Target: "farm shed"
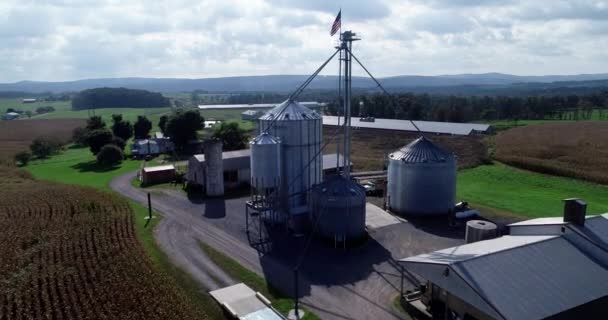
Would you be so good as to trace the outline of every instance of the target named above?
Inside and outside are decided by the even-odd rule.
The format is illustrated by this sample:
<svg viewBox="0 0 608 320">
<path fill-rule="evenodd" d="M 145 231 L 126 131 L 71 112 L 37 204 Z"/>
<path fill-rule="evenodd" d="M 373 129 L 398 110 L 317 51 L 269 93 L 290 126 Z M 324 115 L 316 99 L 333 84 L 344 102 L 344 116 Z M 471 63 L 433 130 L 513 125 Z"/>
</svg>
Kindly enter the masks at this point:
<svg viewBox="0 0 608 320">
<path fill-rule="evenodd" d="M 146 167 L 141 170 L 140 175 L 140 180 L 143 185 L 149 185 L 153 184 L 166 183 L 174 181 L 176 172 L 174 165 L 162 165 L 160 166 Z"/>
<path fill-rule="evenodd" d="M 487 124 L 463 123 L 424 121 L 416 121 L 393 119 L 367 118 L 352 118 L 351 123 L 352 127 L 359 128 L 366 128 L 416 132 L 418 127 L 422 133 L 448 134 L 453 135 L 469 135 L 478 133 L 485 134 L 491 133 L 491 126 Z M 337 116 L 323 116 L 323 126 L 340 126 L 344 118 L 339 119 Z"/>
<path fill-rule="evenodd" d="M 244 149 L 242 150 L 223 152 L 222 156 L 223 160 L 224 180 L 227 187 L 233 187 L 243 183 L 250 184 L 250 163 L 251 149 Z M 188 169 L 186 177 L 189 182 L 196 185 L 204 185 L 205 179 L 205 158 L 203 154 L 198 154 L 191 157 L 188 162 Z M 324 173 L 336 172 L 337 154 L 323 155 L 323 169 Z M 344 158 L 340 156 L 340 167 L 344 166 Z"/>
<path fill-rule="evenodd" d="M 583 319 L 595 319 L 608 312 L 608 236 L 608 214 L 591 217 L 581 220 L 569 219 L 565 213 L 564 218 L 534 219 L 510 226 L 511 234 L 499 238 L 472 243 L 400 260 L 401 265 L 407 270 L 427 280 L 420 299 L 433 313 L 438 312 L 440 316 L 446 309 L 465 318 L 467 314 L 474 319 L 569 319 L 576 317 Z M 558 228 L 544 228 L 544 226 L 560 225 Z M 523 234 L 521 227 L 529 227 Z"/>
<path fill-rule="evenodd" d="M 281 103 L 265 103 L 263 104 L 216 104 L 202 105 L 198 105 L 199 110 L 224 109 L 267 109 L 274 108 Z M 298 102 L 301 104 L 309 108 L 317 108 L 322 107 L 326 105 L 325 103 L 321 103 L 314 101 L 310 101 L 306 102 Z"/>
<path fill-rule="evenodd" d="M 12 112 L 8 112 L 2 116 L 2 120 L 13 120 L 19 118 L 20 115 L 18 113 Z"/>
<path fill-rule="evenodd" d="M 24 98 L 23 100 L 22 98 L 22 103 L 33 103 L 37 102 L 37 99 L 35 98 Z"/>
<path fill-rule="evenodd" d="M 251 121 L 255 121 L 259 118 L 258 117 L 263 113 L 258 110 L 247 110 L 241 113 L 241 119 L 244 120 Z"/>
</svg>

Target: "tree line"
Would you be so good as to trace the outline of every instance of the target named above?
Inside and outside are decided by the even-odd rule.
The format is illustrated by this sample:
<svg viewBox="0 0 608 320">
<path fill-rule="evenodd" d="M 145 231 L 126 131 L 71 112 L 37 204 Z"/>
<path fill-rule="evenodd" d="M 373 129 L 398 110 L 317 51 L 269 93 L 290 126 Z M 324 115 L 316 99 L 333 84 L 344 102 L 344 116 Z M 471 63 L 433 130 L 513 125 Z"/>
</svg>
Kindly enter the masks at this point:
<svg viewBox="0 0 608 320">
<path fill-rule="evenodd" d="M 159 93 L 144 90 L 140 90 L 121 88 L 96 88 L 84 90 L 75 95 L 72 100 L 72 110 L 78 110 L 102 108 L 161 108 L 170 106 L 170 100 Z"/>
<path fill-rule="evenodd" d="M 352 116 L 435 121 L 448 122 L 458 122 L 529 119 L 534 120 L 546 119 L 567 120 L 589 120 L 596 111 L 600 119 L 608 119 L 608 92 L 585 95 L 569 95 L 514 97 L 516 96 L 471 96 L 465 97 L 421 94 L 417 95 L 409 93 L 388 96 L 384 94 L 361 95 L 353 98 L 351 102 Z M 335 99 L 326 106 L 325 113 L 335 115 L 341 112 L 338 101 Z"/>
</svg>

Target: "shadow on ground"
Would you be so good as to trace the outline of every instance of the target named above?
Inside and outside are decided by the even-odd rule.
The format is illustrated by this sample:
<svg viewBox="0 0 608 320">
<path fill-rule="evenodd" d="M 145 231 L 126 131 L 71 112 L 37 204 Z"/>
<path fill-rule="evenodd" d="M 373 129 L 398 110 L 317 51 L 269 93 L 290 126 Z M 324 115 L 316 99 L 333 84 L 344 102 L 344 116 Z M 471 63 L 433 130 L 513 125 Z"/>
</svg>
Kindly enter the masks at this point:
<svg viewBox="0 0 608 320">
<path fill-rule="evenodd" d="M 121 167 L 117 165 L 113 166 L 104 166 L 100 165 L 94 160 L 91 161 L 79 163 L 71 166 L 71 168 L 78 170 L 80 172 L 95 172 L 100 173 L 112 171 L 117 169 Z"/>
</svg>

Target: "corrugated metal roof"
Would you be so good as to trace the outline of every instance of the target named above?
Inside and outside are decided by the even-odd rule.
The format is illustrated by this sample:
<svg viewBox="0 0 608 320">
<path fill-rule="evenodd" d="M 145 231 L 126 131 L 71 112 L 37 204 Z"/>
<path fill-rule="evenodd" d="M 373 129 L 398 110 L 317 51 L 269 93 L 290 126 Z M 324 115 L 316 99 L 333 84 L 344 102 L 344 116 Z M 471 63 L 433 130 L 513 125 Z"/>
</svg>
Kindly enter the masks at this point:
<svg viewBox="0 0 608 320">
<path fill-rule="evenodd" d="M 453 157 L 453 155 L 439 147 L 424 137 L 419 137 L 419 138 L 400 149 L 389 155 L 389 159 L 400 160 L 409 163 L 433 163 L 444 162 Z"/>
<path fill-rule="evenodd" d="M 159 166 L 147 167 L 143 168 L 143 171 L 146 172 L 153 172 L 171 170 L 175 170 L 175 167 L 171 164 L 169 165 L 163 165 Z"/>
<path fill-rule="evenodd" d="M 249 158 L 251 155 L 251 149 L 244 149 L 242 150 L 223 152 L 223 159 L 238 159 L 247 158 L 237 164 L 230 164 L 231 168 L 232 167 L 239 165 L 241 169 L 248 168 L 250 167 L 250 163 Z M 322 164 L 323 162 L 323 170 L 330 170 L 336 168 L 337 158 L 338 155 L 334 153 L 335 154 L 327 154 L 323 155 Z M 204 163 L 205 159 L 204 154 L 192 155 L 196 161 L 200 163 Z M 341 154 L 340 159 L 340 167 L 344 167 L 344 158 Z"/>
<path fill-rule="evenodd" d="M 506 319 L 542 319 L 565 311 L 608 295 L 608 270 L 591 257 L 580 250 L 563 236 L 505 236 L 495 239 L 473 243 L 401 260 L 407 268 L 416 273 L 425 273 L 423 276 L 432 282 L 451 288 L 451 293 L 483 310 L 495 310 Z M 428 266 L 440 264 L 449 267 L 457 276 L 446 275 L 445 268 L 435 268 L 433 272 L 426 271 L 434 268 Z M 468 286 L 452 285 L 463 280 Z M 474 294 L 469 291 L 472 287 Z"/>
<path fill-rule="evenodd" d="M 217 109 L 241 109 L 248 108 L 246 109 L 267 108 L 273 108 L 282 103 L 266 103 L 264 104 L 216 104 L 202 105 L 198 105 L 198 109 L 202 110 Z M 325 105 L 324 103 L 320 103 L 315 101 L 308 101 L 299 103 L 307 107 L 312 108 L 320 106 Z"/>
<path fill-rule="evenodd" d="M 581 229 L 586 229 L 594 235 L 595 240 L 599 240 L 603 242 L 603 247 L 608 246 L 608 213 L 602 215 L 586 217 L 588 218 L 585 221 L 584 227 Z"/>
<path fill-rule="evenodd" d="M 287 100 L 282 103 L 271 110 L 267 112 L 258 119 L 263 120 L 271 120 L 294 121 L 316 119 L 321 119 L 321 115 L 314 111 L 306 107 L 302 104 L 296 101 Z"/>
<path fill-rule="evenodd" d="M 567 223 L 563 221 L 563 217 L 547 217 L 545 218 L 538 218 L 527 220 L 522 221 L 514 223 L 508 225 L 509 227 L 514 226 L 522 226 L 543 225 L 558 225 L 565 224 Z"/>
<path fill-rule="evenodd" d="M 351 126 L 355 127 L 366 128 L 385 129 L 403 131 L 417 131 L 416 126 L 423 132 L 444 134 L 463 135 L 469 135 L 472 131 L 486 132 L 490 129 L 490 125 L 486 124 L 464 123 L 445 122 L 423 121 L 413 121 L 416 127 L 412 123 L 410 120 L 386 119 L 376 118 L 374 122 L 362 121 L 358 118 L 351 118 Z M 338 122 L 338 116 L 323 116 L 323 124 L 333 126 L 341 125 L 344 119 L 343 117 L 340 118 L 341 123 Z"/>
<path fill-rule="evenodd" d="M 280 143 L 278 138 L 275 137 L 271 135 L 266 132 L 264 132 L 256 137 L 250 141 L 250 144 L 255 144 L 259 145 L 266 144 L 276 144 Z"/>
</svg>

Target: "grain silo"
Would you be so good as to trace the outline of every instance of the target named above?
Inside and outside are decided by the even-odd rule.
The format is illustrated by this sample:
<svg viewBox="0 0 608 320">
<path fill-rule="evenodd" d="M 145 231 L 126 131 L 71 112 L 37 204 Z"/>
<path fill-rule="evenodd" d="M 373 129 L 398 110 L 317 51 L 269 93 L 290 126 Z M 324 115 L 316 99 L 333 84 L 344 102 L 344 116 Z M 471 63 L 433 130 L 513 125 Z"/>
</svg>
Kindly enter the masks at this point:
<svg viewBox="0 0 608 320">
<path fill-rule="evenodd" d="M 389 155 L 387 197 L 389 209 L 399 214 L 418 215 L 432 215 L 445 214 L 454 209 L 456 186 L 456 160 L 453 154 L 442 149 L 424 137 L 420 137 L 399 150 Z"/>
<path fill-rule="evenodd" d="M 322 138 L 322 117 L 316 112 L 307 108 L 294 100 L 288 99 L 259 118 L 259 127 L 260 133 L 267 133 L 279 139 L 281 143 L 281 164 L 280 168 L 281 176 L 280 199 L 280 206 L 284 212 L 290 214 L 293 228 L 298 229 L 308 222 L 308 216 L 307 193 L 313 185 L 322 181 L 322 158 L 320 154 Z"/>
<path fill-rule="evenodd" d="M 366 206 L 366 198 L 365 189 L 360 185 L 350 179 L 341 175 L 337 175 L 329 178 L 321 184 L 314 186 L 311 194 L 312 214 L 313 222 L 316 226 L 318 234 L 322 237 L 336 243 L 350 243 L 355 242 L 363 238 L 366 234 L 365 226 Z"/>
<path fill-rule="evenodd" d="M 223 145 L 221 141 L 217 140 L 207 140 L 204 144 L 205 168 L 205 188 L 207 196 L 224 196 L 223 157 L 222 149 Z"/>
<path fill-rule="evenodd" d="M 280 186 L 281 176 L 281 149 L 280 141 L 276 138 L 267 133 L 262 133 L 255 138 L 250 142 L 251 156 L 250 160 L 251 176 L 251 184 L 255 189 L 259 191 L 276 189 Z"/>
</svg>

